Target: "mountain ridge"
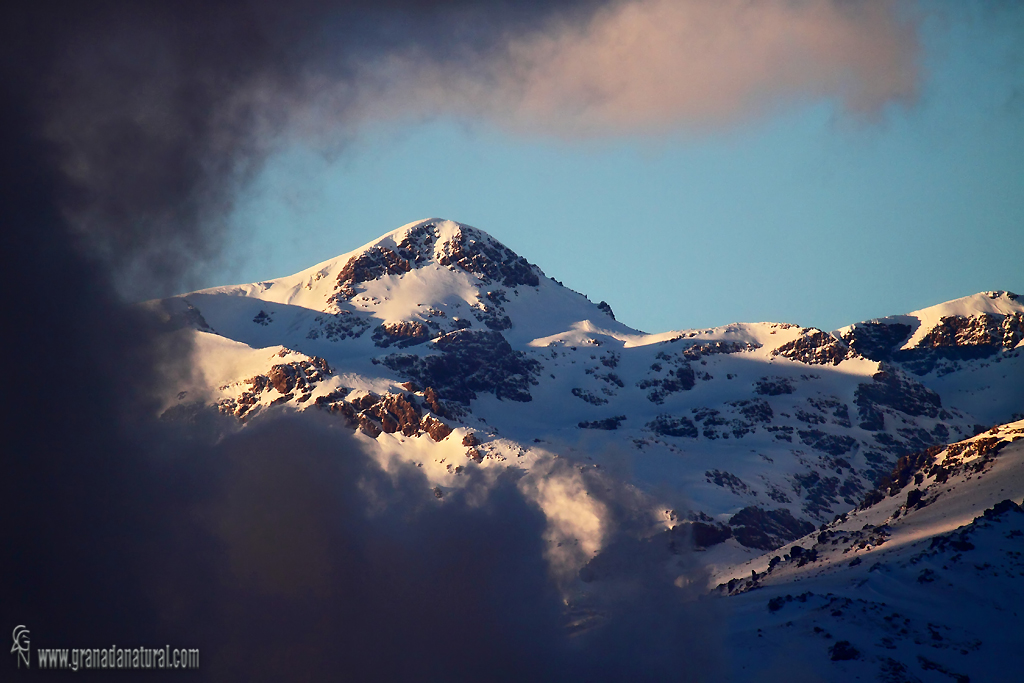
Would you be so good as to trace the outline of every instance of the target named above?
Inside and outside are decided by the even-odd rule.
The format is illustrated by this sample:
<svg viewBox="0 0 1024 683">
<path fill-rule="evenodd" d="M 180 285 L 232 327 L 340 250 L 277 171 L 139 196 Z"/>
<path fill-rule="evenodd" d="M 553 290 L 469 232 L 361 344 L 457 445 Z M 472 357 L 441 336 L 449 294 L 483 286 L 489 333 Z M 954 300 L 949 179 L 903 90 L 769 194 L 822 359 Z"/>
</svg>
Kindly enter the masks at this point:
<svg viewBox="0 0 1024 683">
<path fill-rule="evenodd" d="M 623 458 L 634 466 L 633 482 L 646 491 L 665 485 L 691 498 L 698 521 L 709 515 L 714 529 L 739 531 L 745 510 L 765 510 L 783 519 L 782 530 L 816 523 L 857 502 L 902 455 L 972 434 L 979 426 L 1007 421 L 1024 401 L 1011 381 L 997 391 L 978 392 L 978 384 L 996 373 L 1023 374 L 1018 325 L 1024 306 L 1012 292 L 979 293 L 907 314 L 857 323 L 832 333 L 785 323 L 736 323 L 716 328 L 646 334 L 622 324 L 584 296 L 565 287 L 481 230 L 431 218 L 410 223 L 354 250 L 292 276 L 248 285 L 213 288 L 150 304 L 196 334 L 197 367 L 211 379 L 176 388 L 166 408 L 178 410 L 194 402 L 212 405 L 245 421 L 272 407 L 302 411 L 313 406 L 335 415 L 366 437 L 429 435 L 441 451 L 430 459 L 438 486 L 457 485 L 452 476 L 471 466 L 529 467 L 556 452 L 563 457 L 597 441 L 630 455 L 604 459 L 606 467 Z M 954 331 L 908 350 L 913 319 Z M 480 445 L 462 448 L 445 440 L 453 431 L 458 439 L 474 434 Z M 449 470 L 453 456 L 465 459 Z"/>
</svg>

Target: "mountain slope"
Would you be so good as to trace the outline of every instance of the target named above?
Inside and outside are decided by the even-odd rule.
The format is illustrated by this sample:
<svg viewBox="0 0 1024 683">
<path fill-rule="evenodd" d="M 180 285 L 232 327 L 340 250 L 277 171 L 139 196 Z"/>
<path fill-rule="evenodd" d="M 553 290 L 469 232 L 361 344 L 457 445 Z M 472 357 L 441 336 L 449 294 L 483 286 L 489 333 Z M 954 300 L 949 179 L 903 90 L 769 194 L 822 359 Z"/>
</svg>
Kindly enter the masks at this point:
<svg viewBox="0 0 1024 683">
<path fill-rule="evenodd" d="M 800 661 L 828 680 L 851 680 L 876 676 L 883 680 L 1004 680 L 1007 671 L 1019 670 L 1024 662 L 1019 646 L 1024 605 L 1024 509 L 1024 421 L 1017 421 L 944 448 L 936 448 L 902 460 L 891 476 L 856 509 L 797 541 L 718 575 L 719 590 L 734 595 L 736 639 L 754 645 L 741 649 L 750 668 L 764 667 L 764 649 L 783 641 L 791 656 L 798 649 Z"/>
<path fill-rule="evenodd" d="M 556 457 L 613 476 L 647 495 L 654 525 L 688 524 L 708 553 L 704 556 L 711 566 L 726 566 L 802 536 L 807 530 L 852 508 L 903 455 L 966 437 L 996 422 L 1006 422 L 1023 406 L 1022 301 L 1008 292 L 983 293 L 906 315 L 859 323 L 832 333 L 785 323 L 739 323 L 712 329 L 645 334 L 615 321 L 609 308 L 566 288 L 484 232 L 451 221 L 432 219 L 408 224 L 356 250 L 289 277 L 247 285 L 213 288 L 150 304 L 165 313 L 171 325 L 194 330 L 197 375 L 168 395 L 168 415 L 187 413 L 191 406 L 212 404 L 244 421 L 258 419 L 262 411 L 319 409 L 338 416 L 383 454 L 417 463 L 441 490 L 461 486 L 468 467 L 529 470 Z"/>
</svg>

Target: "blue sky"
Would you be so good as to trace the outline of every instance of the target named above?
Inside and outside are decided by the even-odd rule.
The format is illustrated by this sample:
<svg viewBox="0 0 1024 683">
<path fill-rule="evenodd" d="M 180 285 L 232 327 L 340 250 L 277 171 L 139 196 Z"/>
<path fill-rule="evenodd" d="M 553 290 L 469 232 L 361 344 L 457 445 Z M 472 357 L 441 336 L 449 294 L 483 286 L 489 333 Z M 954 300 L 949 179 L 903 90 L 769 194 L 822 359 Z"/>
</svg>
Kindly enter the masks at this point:
<svg viewBox="0 0 1024 683">
<path fill-rule="evenodd" d="M 425 120 L 360 127 L 329 155 L 300 140 L 282 149 L 241 193 L 233 216 L 234 238 L 223 266 L 209 275 L 208 285 L 261 280 L 289 274 L 352 249 L 409 221 L 438 215 L 482 228 L 572 288 L 610 303 L 621 321 L 647 331 L 714 326 L 736 321 L 778 320 L 831 329 L 859 320 L 899 313 L 991 288 L 1024 292 L 1024 12 L 1010 4 L 997 11 L 940 3 L 943 13 L 926 15 L 919 26 L 921 76 L 915 100 L 889 103 L 869 115 L 852 115 L 832 100 L 807 97 L 718 129 L 695 131 L 683 125 L 658 133 L 566 139 L 550 133 L 514 132 L 479 118 L 438 113 Z"/>
</svg>

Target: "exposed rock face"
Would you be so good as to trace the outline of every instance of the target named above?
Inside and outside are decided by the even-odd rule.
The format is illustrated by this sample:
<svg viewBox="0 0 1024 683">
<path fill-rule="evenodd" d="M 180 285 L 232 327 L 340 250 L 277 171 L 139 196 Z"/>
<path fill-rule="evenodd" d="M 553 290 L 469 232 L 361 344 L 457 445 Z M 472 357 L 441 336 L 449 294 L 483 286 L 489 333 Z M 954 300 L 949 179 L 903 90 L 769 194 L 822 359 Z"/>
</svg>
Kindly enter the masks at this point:
<svg viewBox="0 0 1024 683">
<path fill-rule="evenodd" d="M 911 349 L 899 349 L 910 335 L 912 327 L 901 323 L 866 322 L 855 325 L 842 337 L 853 352 L 872 360 L 900 363 L 904 368 L 918 375 L 923 375 L 943 366 L 942 362 L 985 358 L 1003 350 L 1013 349 L 1024 337 L 1024 317 L 1019 313 L 1004 314 L 982 313 L 972 316 L 945 316 Z M 1017 296 L 1007 293 L 1010 299 L 1015 300 Z"/>
<path fill-rule="evenodd" d="M 860 413 L 862 429 L 877 430 L 884 428 L 884 420 L 881 407 L 887 407 L 911 416 L 919 416 L 936 417 L 943 413 L 939 395 L 907 377 L 901 377 L 901 373 L 892 368 L 885 368 L 874 375 L 872 383 L 861 383 L 855 393 L 855 402 Z"/>
<path fill-rule="evenodd" d="M 710 355 L 737 353 L 759 348 L 756 344 L 735 342 L 714 341 L 705 343 L 688 345 L 677 353 L 669 353 L 667 349 L 658 353 L 655 358 L 660 361 L 652 365 L 649 376 L 637 382 L 636 387 L 650 390 L 647 395 L 648 400 L 658 405 L 664 404 L 665 398 L 674 393 L 693 389 L 697 379 L 709 380 L 713 377 L 706 372 L 696 373 L 691 363 Z M 686 337 L 678 337 L 664 344 L 673 344 Z"/>
<path fill-rule="evenodd" d="M 597 304 L 598 308 L 605 313 L 614 320 L 616 319 L 611 306 L 607 302 L 603 300 Z"/>
<path fill-rule="evenodd" d="M 774 396 L 786 394 L 791 394 L 795 391 L 792 381 L 787 378 L 779 377 L 761 377 L 755 384 L 755 393 L 768 396 Z"/>
<path fill-rule="evenodd" d="M 432 387 L 428 386 L 423 390 L 424 402 L 429 409 L 436 414 L 442 417 L 447 417 L 449 416 L 447 411 L 441 402 L 436 392 Z"/>
<path fill-rule="evenodd" d="M 450 427 L 436 418 L 428 415 L 423 417 L 420 426 L 435 442 L 439 442 L 446 438 L 453 431 Z"/>
<path fill-rule="evenodd" d="M 847 505 L 854 505 L 865 488 L 856 477 L 852 476 L 841 482 L 838 476 L 822 476 L 818 471 L 812 470 L 803 474 L 797 474 L 793 476 L 794 488 L 799 492 L 803 492 L 804 503 L 802 507 L 803 511 L 813 517 L 821 519 L 826 515 L 833 515 L 833 506 L 837 505 L 841 498 Z M 837 457 L 833 462 L 849 467 L 849 463 Z"/>
<path fill-rule="evenodd" d="M 1004 316 L 986 313 L 970 317 L 956 316 L 943 317 L 938 324 L 917 344 L 917 348 L 944 348 L 953 347 L 987 349 L 990 353 L 999 348 L 1014 348 L 1024 335 L 1024 323 L 1020 313 Z"/>
<path fill-rule="evenodd" d="M 290 364 L 285 365 L 275 365 L 267 375 L 270 384 L 278 391 L 282 394 L 290 393 L 294 388 L 296 384 L 296 368 Z"/>
<path fill-rule="evenodd" d="M 943 361 L 958 361 L 989 357 L 1000 351 L 1014 348 L 1024 336 L 1024 317 L 1019 313 L 1004 315 L 984 313 L 973 316 L 949 316 L 941 318 L 940 322 L 922 338 L 914 348 L 895 351 L 891 357 L 916 375 L 924 375 L 941 366 Z"/>
<path fill-rule="evenodd" d="M 395 323 L 383 323 L 374 332 L 373 337 L 375 345 L 379 347 L 386 347 L 395 344 L 401 347 L 406 347 L 423 343 L 429 340 L 431 333 L 427 325 L 417 321 L 403 321 Z"/>
<path fill-rule="evenodd" d="M 837 397 L 831 397 L 827 398 L 808 398 L 807 402 L 814 410 L 823 415 L 827 414 L 831 414 L 831 422 L 841 427 L 848 428 L 852 426 L 849 415 L 849 408 L 847 404 L 842 402 Z M 813 423 L 823 424 L 825 421 L 818 421 L 807 419 L 802 421 Z M 798 419 L 802 419 L 800 415 L 798 410 Z"/>
<path fill-rule="evenodd" d="M 891 471 L 878 482 L 878 486 L 866 495 L 859 508 L 866 508 L 883 499 L 886 495 L 895 496 L 913 481 L 919 484 L 923 476 L 935 477 L 939 483 L 944 482 L 951 476 L 961 475 L 967 472 L 983 472 L 991 466 L 993 460 L 1004 447 L 1013 441 L 1024 436 L 1016 436 L 1009 439 L 991 437 L 962 442 L 948 446 L 938 445 L 900 457 Z M 940 463 L 937 457 L 944 452 L 945 456 Z"/>
<path fill-rule="evenodd" d="M 667 377 L 646 379 L 639 381 L 637 387 L 643 389 L 651 389 L 647 395 L 648 400 L 658 405 L 663 404 L 666 396 L 677 392 L 690 390 L 695 386 L 696 378 L 695 372 L 688 362 L 667 371 Z"/>
<path fill-rule="evenodd" d="M 759 344 L 747 342 L 730 342 L 717 340 L 698 344 L 693 344 L 682 350 L 681 353 L 682 357 L 690 361 L 697 361 L 704 357 L 722 354 L 729 354 L 738 353 L 755 350 L 761 347 Z M 668 343 L 678 342 L 683 337 L 677 337 Z"/>
<path fill-rule="evenodd" d="M 657 416 L 653 421 L 649 422 L 646 426 L 656 433 L 667 436 L 693 438 L 697 438 L 698 434 L 697 426 L 688 417 L 682 416 L 677 417 L 665 414 Z"/>
<path fill-rule="evenodd" d="M 325 313 L 314 317 L 315 326 L 311 327 L 307 335 L 307 339 L 317 339 L 324 335 L 328 341 L 337 342 L 349 338 L 358 338 L 372 325 L 365 316 L 356 314 L 346 310 L 341 310 L 334 313 Z"/>
<path fill-rule="evenodd" d="M 502 245 L 491 240 L 478 231 L 463 226 L 458 229 L 456 236 L 439 247 L 438 262 L 449 267 L 457 267 L 477 275 L 485 282 L 496 281 L 507 287 L 526 286 L 538 286 L 539 279 L 534 267 L 524 259 Z"/>
<path fill-rule="evenodd" d="M 809 522 L 798 520 L 792 516 L 788 509 L 782 508 L 770 511 L 754 506 L 749 506 L 741 510 L 728 521 L 733 530 L 733 535 L 739 543 L 747 547 L 768 550 L 780 547 L 813 531 L 815 527 Z"/>
<path fill-rule="evenodd" d="M 589 421 L 582 421 L 578 423 L 578 428 L 584 429 L 617 430 L 622 422 L 627 419 L 625 415 L 620 415 L 599 420 Z"/>
<path fill-rule="evenodd" d="M 700 408 L 698 409 L 692 409 L 695 421 L 702 424 L 702 433 L 705 438 L 712 439 L 718 439 L 719 435 L 716 428 L 728 425 L 728 421 L 721 416 L 720 411 L 709 408 Z"/>
<path fill-rule="evenodd" d="M 296 389 L 302 394 L 297 401 L 302 402 L 308 398 L 314 387 L 332 372 L 324 359 L 314 356 L 309 359 L 274 365 L 266 375 L 257 375 L 245 381 L 249 388 L 236 398 L 223 400 L 218 403 L 218 407 L 221 412 L 243 417 L 260 401 L 260 395 L 267 391 L 274 390 L 283 396 L 274 399 L 273 403 L 285 402 L 293 398 Z"/>
<path fill-rule="evenodd" d="M 847 358 L 849 350 L 844 342 L 820 330 L 813 330 L 810 334 L 787 343 L 772 351 L 772 355 L 784 357 L 807 364 L 830 365 L 837 365 Z"/>
<path fill-rule="evenodd" d="M 348 299 L 356 295 L 355 285 L 377 279 L 385 275 L 397 275 L 411 271 L 410 261 L 401 257 L 393 251 L 380 247 L 372 247 L 364 252 L 351 258 L 339 273 L 336 288 L 341 296 Z"/>
<path fill-rule="evenodd" d="M 411 229 L 399 244 L 396 250 L 399 256 L 413 264 L 419 265 L 429 260 L 433 254 L 438 232 L 436 225 L 432 223 L 427 223 Z"/>
<path fill-rule="evenodd" d="M 748 486 L 740 479 L 731 473 L 716 469 L 705 472 L 705 476 L 708 482 L 724 488 L 727 488 L 735 494 L 738 495 L 748 494 L 750 490 Z"/>
<path fill-rule="evenodd" d="M 852 352 L 872 360 L 881 361 L 887 361 L 891 360 L 894 349 L 903 344 L 912 332 L 911 326 L 900 323 L 865 322 L 855 325 L 846 333 L 842 337 Z"/>
<path fill-rule="evenodd" d="M 410 399 L 401 394 L 387 394 L 367 410 L 381 420 L 382 430 L 386 433 L 394 433 L 400 431 L 407 436 L 413 436 L 419 433 L 421 411 Z"/>
<path fill-rule="evenodd" d="M 608 403 L 608 399 L 601 397 L 590 391 L 575 386 L 571 391 L 574 396 L 586 402 L 596 406 L 606 404 Z"/>
<path fill-rule="evenodd" d="M 493 306 L 480 302 L 473 311 L 474 317 L 489 329 L 498 331 L 512 328 L 512 322 L 509 316 L 505 314 L 505 309 L 499 305 Z"/>
<path fill-rule="evenodd" d="M 345 390 L 319 397 L 315 402 L 318 407 L 343 418 L 348 426 L 375 438 L 381 433 L 401 433 L 406 436 L 415 436 L 424 431 L 436 441 L 441 441 L 451 433 L 452 429 L 442 421 L 430 415 L 423 415 L 421 410 L 412 394 L 390 393 L 380 396 L 373 393 L 367 393 L 350 401 L 344 400 L 349 391 Z"/>
<path fill-rule="evenodd" d="M 833 455 L 841 455 L 847 453 L 856 446 L 857 442 L 854 438 L 846 435 L 837 435 L 829 434 L 817 429 L 800 430 L 798 434 L 802 442 L 812 448 Z"/>
<path fill-rule="evenodd" d="M 391 354 L 382 360 L 387 367 L 424 385 L 432 386 L 443 397 L 466 404 L 477 396 L 478 391 L 494 393 L 497 398 L 523 402 L 532 400 L 529 390 L 530 384 L 536 382 L 533 378 L 540 370 L 540 364 L 522 352 L 514 351 L 502 335 L 496 331 L 459 330 L 442 336 L 434 341 L 441 354 L 422 356 L 403 354 Z"/>
<path fill-rule="evenodd" d="M 748 420 L 752 422 L 770 423 L 774 415 L 771 405 L 762 399 L 753 399 L 730 402 L 728 405 L 738 409 L 741 414 Z"/>
</svg>

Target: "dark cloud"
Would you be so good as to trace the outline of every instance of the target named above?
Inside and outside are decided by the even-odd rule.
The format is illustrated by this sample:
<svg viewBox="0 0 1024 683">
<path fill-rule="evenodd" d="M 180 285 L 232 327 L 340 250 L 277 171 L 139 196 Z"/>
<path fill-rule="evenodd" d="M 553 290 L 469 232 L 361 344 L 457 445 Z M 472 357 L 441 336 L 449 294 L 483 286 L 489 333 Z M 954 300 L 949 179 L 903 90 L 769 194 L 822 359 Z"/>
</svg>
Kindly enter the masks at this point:
<svg viewBox="0 0 1024 683">
<path fill-rule="evenodd" d="M 581 634 L 573 631 L 544 556 L 544 515 L 520 495 L 513 475 L 488 485 L 485 499 L 473 483 L 439 501 L 416 468 L 384 473 L 360 448 L 348 431 L 309 416 L 266 418 L 213 444 L 196 424 L 162 423 L 148 427 L 135 455 L 107 465 L 100 448 L 76 471 L 26 482 L 5 501 L 20 513 L 7 519 L 15 528 L 4 546 L 14 551 L 4 566 L 11 597 L 3 605 L 4 618 L 27 624 L 39 645 L 122 646 L 162 643 L 201 648 L 201 677 L 213 680 L 320 680 L 339 677 L 356 680 L 658 680 L 702 680 L 717 668 L 714 621 L 705 605 L 690 603 L 659 574 L 660 540 L 637 541 L 620 532 L 593 583 L 602 589 L 601 599 L 582 605 L 593 616 Z"/>
<path fill-rule="evenodd" d="M 323 11 L 318 3 L 42 3 L 9 14 L 0 35 L 0 143 L 0 216 L 5 259 L 2 282 L 3 471 L 0 486 L 3 532 L 1 624 L 28 624 L 36 647 L 168 644 L 201 647 L 204 676 L 213 679 L 488 679 L 619 678 L 647 654 L 639 675 L 662 678 L 693 654 L 682 643 L 703 624 L 669 591 L 649 613 L 632 615 L 615 595 L 599 606 L 607 624 L 570 638 L 560 595 L 548 576 L 541 516 L 510 481 L 499 482 L 480 506 L 454 495 L 439 504 L 415 470 L 385 476 L 346 433 L 309 418 L 271 418 L 242 430 L 201 410 L 189 424 L 156 420 L 154 396 L 169 374 L 189 373 L 190 343 L 122 298 L 173 291 L 217 255 L 232 194 L 273 147 L 293 101 L 301 100 L 318 72 L 339 83 L 356 52 L 362 58 L 414 37 L 424 46 L 458 34 L 471 52 L 486 53 L 499 35 L 543 24 L 552 12 L 541 5 L 449 3 L 343 3 Z M 593 3 L 558 4 L 558 12 L 586 11 Z"/>
<path fill-rule="evenodd" d="M 494 49 L 501 36 L 526 31 L 551 15 L 580 11 L 595 2 L 534 3 L 392 0 L 385 2 L 188 2 L 39 2 L 9 15 L 4 46 L 7 99 L 21 109 L 20 133 L 48 143 L 46 170 L 57 183 L 52 199 L 79 237 L 110 270 L 121 290 L 135 298 L 173 293 L 217 256 L 233 195 L 273 149 L 287 124 L 301 128 L 299 112 L 330 84 L 331 131 L 344 136 L 355 68 L 399 48 L 422 46 L 440 63 L 471 60 Z"/>
</svg>

